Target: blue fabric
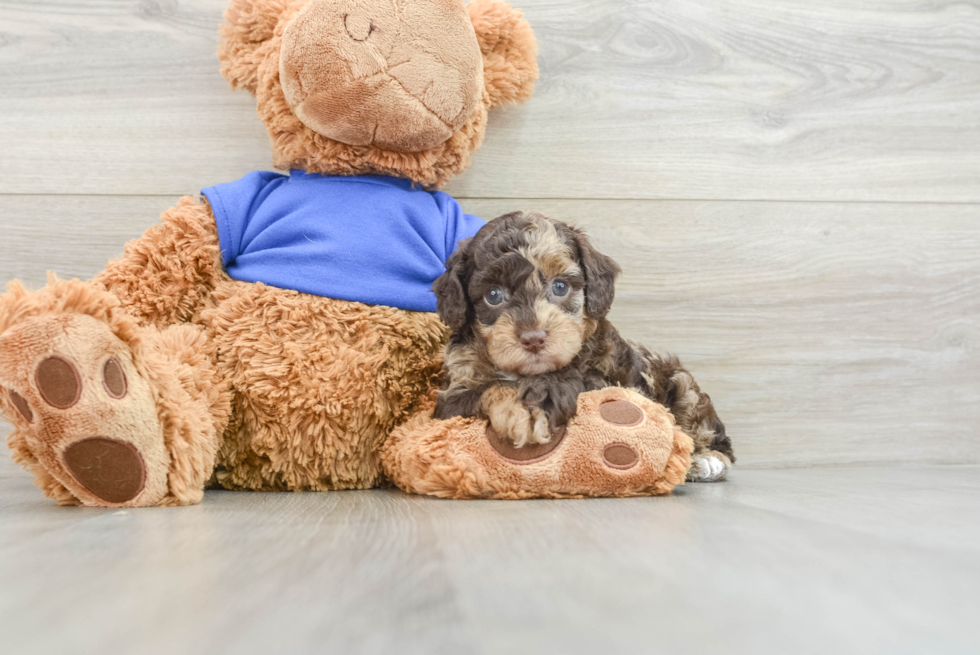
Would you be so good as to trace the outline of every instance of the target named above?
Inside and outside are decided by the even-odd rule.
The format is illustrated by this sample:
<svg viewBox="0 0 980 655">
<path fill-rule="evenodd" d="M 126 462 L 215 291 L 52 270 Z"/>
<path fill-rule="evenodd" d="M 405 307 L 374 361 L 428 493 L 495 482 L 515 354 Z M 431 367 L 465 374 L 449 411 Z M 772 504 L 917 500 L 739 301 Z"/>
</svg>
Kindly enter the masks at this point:
<svg viewBox="0 0 980 655">
<path fill-rule="evenodd" d="M 288 176 L 270 172 L 253 172 L 234 182 L 209 187 L 202 191 L 210 203 L 217 223 L 223 263 L 231 278 L 339 299 L 391 306 L 414 311 L 436 311 L 436 300 L 430 286 L 445 269 L 445 263 L 460 240 L 473 236 L 485 223 L 481 218 L 463 213 L 458 203 L 446 193 L 426 191 L 406 180 L 383 176 L 326 176 L 293 171 Z"/>
</svg>

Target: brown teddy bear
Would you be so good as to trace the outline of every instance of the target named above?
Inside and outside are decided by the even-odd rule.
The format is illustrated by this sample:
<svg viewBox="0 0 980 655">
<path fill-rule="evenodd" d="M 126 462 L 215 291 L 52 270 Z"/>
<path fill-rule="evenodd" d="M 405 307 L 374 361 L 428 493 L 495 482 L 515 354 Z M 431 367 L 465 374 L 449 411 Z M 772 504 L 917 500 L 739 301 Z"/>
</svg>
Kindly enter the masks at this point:
<svg viewBox="0 0 980 655">
<path fill-rule="evenodd" d="M 529 98 L 537 75 L 535 38 L 519 12 L 496 0 L 395 0 L 230 0 L 218 52 L 225 78 L 256 96 L 259 114 L 270 134 L 275 166 L 291 173 L 256 173 L 183 199 L 91 282 L 51 280 L 42 290 L 28 291 L 15 281 L 0 299 L 0 408 L 15 427 L 8 441 L 15 459 L 34 473 L 37 486 L 60 503 L 99 506 L 181 505 L 199 502 L 206 485 L 255 490 L 328 490 L 372 487 L 382 478 L 382 445 L 394 428 L 414 414 L 415 432 L 402 430 L 387 455 L 393 479 L 406 489 L 460 496 L 422 479 L 431 451 L 419 441 L 447 431 L 425 419 L 424 411 L 438 375 L 447 329 L 436 317 L 431 285 L 459 240 L 471 236 L 483 223 L 436 188 L 464 170 L 484 137 L 488 109 Z M 652 447 L 667 469 L 667 453 L 681 452 L 673 469 L 686 467 L 684 443 L 666 438 L 664 419 L 651 410 L 647 428 L 661 436 Z M 575 489 L 538 487 L 536 492 L 510 493 L 513 478 L 471 489 L 473 496 L 580 495 Z M 612 493 L 663 493 L 684 476 L 667 485 L 612 488 Z M 565 447 L 561 459 L 575 458 L 575 448 Z"/>
</svg>

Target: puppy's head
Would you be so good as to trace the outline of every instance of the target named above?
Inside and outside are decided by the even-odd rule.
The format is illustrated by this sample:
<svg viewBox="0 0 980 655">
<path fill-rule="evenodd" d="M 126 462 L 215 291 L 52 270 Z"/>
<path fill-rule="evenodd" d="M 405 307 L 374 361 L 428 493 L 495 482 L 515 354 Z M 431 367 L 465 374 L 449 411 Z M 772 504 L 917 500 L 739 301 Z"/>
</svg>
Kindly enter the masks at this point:
<svg viewBox="0 0 980 655">
<path fill-rule="evenodd" d="M 605 316 L 613 301 L 615 279 L 620 269 L 612 259 L 597 252 L 582 232 L 536 213 L 513 212 L 491 221 L 473 238 L 462 243 L 447 263 L 447 270 L 434 284 L 440 318 L 457 333 L 470 326 L 475 339 L 483 341 L 486 354 L 496 368 L 507 373 L 528 376 L 556 370 L 569 364 L 595 329 L 597 320 Z"/>
</svg>

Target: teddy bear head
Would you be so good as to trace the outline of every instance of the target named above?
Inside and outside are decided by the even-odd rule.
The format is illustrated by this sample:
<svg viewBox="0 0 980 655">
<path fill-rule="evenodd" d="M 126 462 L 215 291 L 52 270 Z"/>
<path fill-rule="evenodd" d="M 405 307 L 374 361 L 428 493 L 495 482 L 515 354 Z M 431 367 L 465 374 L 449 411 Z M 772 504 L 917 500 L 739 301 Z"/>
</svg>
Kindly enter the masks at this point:
<svg viewBox="0 0 980 655">
<path fill-rule="evenodd" d="M 257 97 L 258 111 L 270 134 L 276 168 L 340 175 L 375 173 L 405 177 L 427 187 L 438 187 L 465 169 L 484 136 L 488 110 L 501 104 L 523 102 L 532 94 L 537 72 L 535 35 L 519 11 L 498 0 L 475 0 L 465 6 L 462 0 L 231 0 L 222 27 L 218 51 L 222 73 L 234 88 L 245 88 Z"/>
</svg>

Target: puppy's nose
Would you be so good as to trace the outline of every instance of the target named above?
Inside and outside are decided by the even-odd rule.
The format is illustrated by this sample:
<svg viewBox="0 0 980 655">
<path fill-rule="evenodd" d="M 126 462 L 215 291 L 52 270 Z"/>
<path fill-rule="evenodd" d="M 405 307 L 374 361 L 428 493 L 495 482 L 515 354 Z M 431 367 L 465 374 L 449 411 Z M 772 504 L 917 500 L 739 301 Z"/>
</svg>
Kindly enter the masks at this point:
<svg viewBox="0 0 980 655">
<path fill-rule="evenodd" d="M 532 353 L 536 353 L 544 349 L 546 342 L 547 333 L 543 330 L 536 330 L 532 331 L 523 331 L 520 336 L 520 341 L 524 349 Z"/>
</svg>

